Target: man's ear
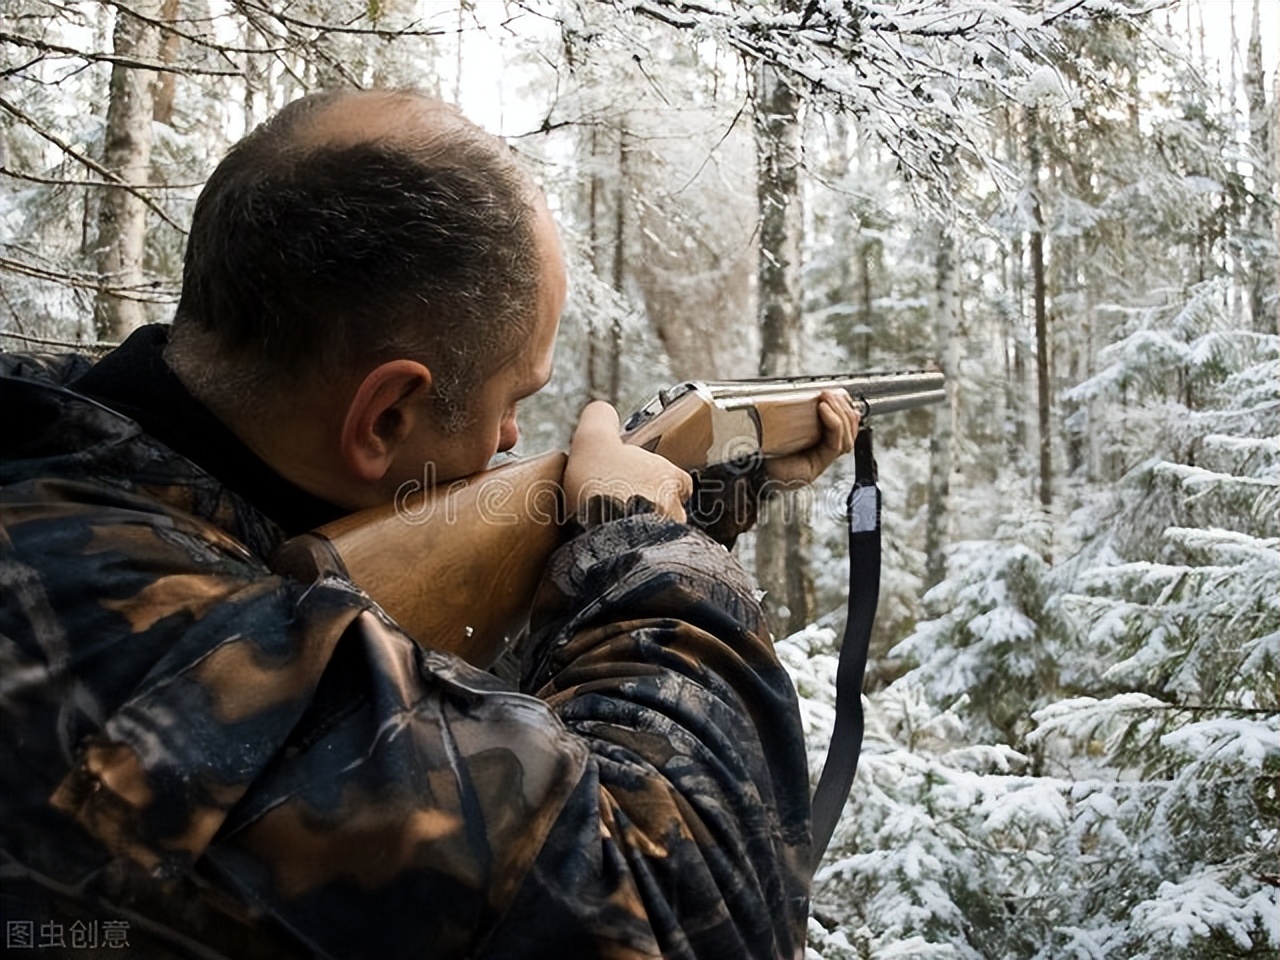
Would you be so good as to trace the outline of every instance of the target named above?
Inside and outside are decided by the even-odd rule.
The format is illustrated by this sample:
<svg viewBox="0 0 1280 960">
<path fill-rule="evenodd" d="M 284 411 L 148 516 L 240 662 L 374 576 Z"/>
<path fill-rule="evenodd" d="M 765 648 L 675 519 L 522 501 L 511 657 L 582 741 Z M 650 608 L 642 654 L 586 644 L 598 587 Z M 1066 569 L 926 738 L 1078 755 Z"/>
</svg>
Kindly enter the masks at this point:
<svg viewBox="0 0 1280 960">
<path fill-rule="evenodd" d="M 405 359 L 398 359 L 381 364 L 367 374 L 357 388 L 349 404 L 340 439 L 341 454 L 344 464 L 361 482 L 376 483 L 387 473 L 401 444 L 414 432 L 420 418 L 426 415 L 424 400 L 431 387 L 431 373 L 423 364 Z"/>
</svg>

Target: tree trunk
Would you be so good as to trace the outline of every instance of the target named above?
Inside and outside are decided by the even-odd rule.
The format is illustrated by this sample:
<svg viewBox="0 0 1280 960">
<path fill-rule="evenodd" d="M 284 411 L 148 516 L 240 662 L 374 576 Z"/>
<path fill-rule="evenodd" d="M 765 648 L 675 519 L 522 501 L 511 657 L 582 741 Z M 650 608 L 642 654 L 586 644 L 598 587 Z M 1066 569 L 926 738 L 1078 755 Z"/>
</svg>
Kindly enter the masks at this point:
<svg viewBox="0 0 1280 960">
<path fill-rule="evenodd" d="M 859 244 L 859 282 L 857 320 L 854 337 L 855 363 L 859 369 L 867 369 L 870 365 L 871 345 L 874 315 L 873 304 L 872 264 L 876 241 L 864 237 Z"/>
<path fill-rule="evenodd" d="M 1270 130 L 1270 136 L 1268 140 L 1267 169 L 1271 171 L 1271 176 L 1280 179 L 1280 71 L 1273 71 L 1273 83 L 1270 104 L 1270 119 L 1267 125 Z M 1271 215 L 1271 239 L 1273 251 L 1280 252 L 1280 211 L 1273 209 Z M 1271 333 L 1280 334 L 1280 305 L 1273 304 Z M 1280 288 L 1280 276 L 1276 276 L 1277 287 Z M 1276 189 L 1273 184 L 1273 197 Z"/>
<path fill-rule="evenodd" d="M 1010 237 L 1010 250 L 1003 260 L 1006 266 L 1005 287 L 1008 292 L 1003 316 L 1005 337 L 1006 379 L 1006 433 L 1008 454 L 1015 464 L 1022 464 L 1027 451 L 1026 404 L 1027 389 L 1025 312 L 1026 292 L 1023 232 L 1017 228 Z M 1017 140 L 1015 113 L 1008 109 L 1004 115 L 1006 158 L 1012 167 L 1020 162 Z"/>
<path fill-rule="evenodd" d="M 614 289 L 621 294 L 628 280 L 628 200 L 632 185 L 630 181 L 630 133 L 626 114 L 616 119 L 617 144 L 615 153 L 608 134 L 593 125 L 586 148 L 591 154 L 591 173 L 587 184 L 586 207 L 590 261 L 595 275 L 603 280 L 607 278 Z M 589 320 L 587 330 L 586 389 L 589 400 L 606 400 L 616 405 L 620 394 L 622 331 L 620 320 L 616 316 L 608 326 L 594 319 Z M 617 163 L 611 172 L 614 188 L 610 192 L 608 179 L 602 175 L 602 168 L 611 152 Z M 612 209 L 608 198 L 612 193 Z"/>
<path fill-rule="evenodd" d="M 926 556 L 926 589 L 935 586 L 946 577 L 945 547 L 948 541 L 950 477 L 954 460 L 954 427 L 957 414 L 958 384 L 958 309 L 954 234 L 950 223 L 940 222 L 937 226 L 935 260 L 936 281 L 934 309 L 935 354 L 946 377 L 947 404 L 933 408 L 933 426 L 930 441 L 930 468 L 925 546 Z"/>
<path fill-rule="evenodd" d="M 251 23 L 244 31 L 244 45 L 247 52 L 243 54 L 244 72 L 243 103 L 245 134 L 251 132 L 270 111 L 270 99 L 269 84 L 270 64 L 265 55 L 255 52 L 262 46 L 260 34 Z"/>
<path fill-rule="evenodd" d="M 107 189 L 100 208 L 97 237 L 98 267 L 101 284 L 94 305 L 95 328 L 99 339 L 116 341 L 147 321 L 144 305 L 135 292 L 142 289 L 147 207 L 139 197 L 123 189 Z M 112 69 L 104 146 L 104 165 L 128 184 L 144 184 L 148 181 L 151 155 L 155 73 L 117 64 Z M 155 21 L 161 14 L 160 0 L 140 0 L 132 5 L 139 17 L 118 7 L 114 36 L 114 51 L 117 56 L 155 61 L 159 53 L 159 30 L 141 17 Z"/>
<path fill-rule="evenodd" d="M 1074 386 L 1083 380 L 1089 339 L 1086 284 L 1082 282 L 1078 264 L 1088 259 L 1082 254 L 1083 241 L 1078 237 L 1067 237 L 1055 243 L 1054 256 L 1058 286 L 1065 307 L 1056 317 L 1053 353 L 1059 360 L 1056 369 L 1060 377 L 1064 364 L 1066 368 L 1065 386 Z M 1064 476 L 1069 477 L 1078 475 L 1085 463 L 1086 453 L 1083 406 L 1079 401 L 1068 399 L 1062 404 L 1061 417 L 1066 462 Z M 1080 174 L 1074 182 L 1066 182 L 1076 197 L 1083 197 L 1081 182 L 1087 182 L 1087 172 L 1071 171 Z M 1086 157 L 1087 151 L 1081 147 L 1073 152 L 1077 158 Z"/>
<path fill-rule="evenodd" d="M 599 127 L 592 126 L 589 145 L 591 161 L 591 172 L 588 185 L 587 208 L 589 254 L 593 273 L 598 277 L 601 273 L 601 262 L 602 244 L 600 223 L 602 214 L 603 181 L 598 168 L 599 158 Z M 599 368 L 601 355 L 608 352 L 602 349 L 601 332 L 597 323 L 592 320 L 588 322 L 587 337 L 586 377 L 588 398 L 592 400 L 605 399 L 605 392 L 600 381 Z"/>
<path fill-rule="evenodd" d="M 156 79 L 152 116 L 155 121 L 172 126 L 172 118 L 176 92 L 176 74 L 172 72 L 160 72 Z M 159 40 L 160 61 L 167 65 L 171 65 L 177 61 L 181 38 L 174 30 L 167 30 Z M 172 27 L 178 18 L 179 0 L 163 0 L 161 15 L 164 23 Z"/>
<path fill-rule="evenodd" d="M 1277 333 L 1277 322 L 1275 248 L 1269 243 L 1273 230 L 1270 221 L 1275 215 L 1270 200 L 1277 171 L 1271 149 L 1266 90 L 1262 56 L 1259 0 L 1254 0 L 1245 78 L 1250 134 L 1250 151 L 1254 169 L 1248 226 L 1249 246 L 1253 251 L 1249 268 L 1249 300 L 1253 328 L 1260 333 Z"/>
<path fill-rule="evenodd" d="M 619 131 L 618 174 L 618 188 L 615 209 L 613 275 L 613 287 L 619 294 L 623 293 L 626 280 L 626 211 L 629 188 L 629 147 L 627 126 L 624 122 Z M 621 380 L 622 327 L 620 317 L 614 316 L 610 330 L 608 391 L 607 400 L 616 407 L 620 398 Z"/>
<path fill-rule="evenodd" d="M 1040 198 L 1040 171 L 1041 161 L 1038 137 L 1038 115 L 1035 108 L 1029 108 L 1027 137 L 1030 168 L 1032 215 L 1033 226 L 1030 239 L 1036 343 L 1039 443 L 1039 500 L 1046 508 L 1052 503 L 1052 474 L 1050 420 L 1050 374 L 1043 222 Z"/>
<path fill-rule="evenodd" d="M 757 192 L 760 220 L 758 311 L 761 340 L 759 375 L 771 377 L 799 374 L 802 364 L 801 260 L 802 202 L 800 190 L 801 132 L 798 96 L 772 67 L 759 66 L 754 103 L 757 152 Z M 807 555 L 810 533 L 802 502 L 796 494 L 775 498 L 762 513 L 756 540 L 757 578 L 766 595 L 765 608 L 775 633 L 791 634 L 813 620 L 814 593 Z"/>
</svg>

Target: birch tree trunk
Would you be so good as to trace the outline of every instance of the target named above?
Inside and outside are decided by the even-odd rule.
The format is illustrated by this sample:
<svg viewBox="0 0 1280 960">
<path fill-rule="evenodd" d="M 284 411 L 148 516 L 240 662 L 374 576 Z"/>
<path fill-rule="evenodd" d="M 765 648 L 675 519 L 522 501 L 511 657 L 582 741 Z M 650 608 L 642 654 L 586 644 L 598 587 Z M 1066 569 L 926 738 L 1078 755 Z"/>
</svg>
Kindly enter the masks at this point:
<svg viewBox="0 0 1280 960">
<path fill-rule="evenodd" d="M 618 186 L 615 209 L 613 261 L 612 279 L 614 288 L 619 294 L 624 291 L 626 280 L 626 230 L 627 226 L 626 213 L 628 194 L 630 187 L 629 153 L 630 149 L 627 126 L 625 122 L 619 128 L 618 168 Z M 609 333 L 609 373 L 606 399 L 615 406 L 619 403 L 621 383 L 622 326 L 620 317 L 614 316 Z"/>
<path fill-rule="evenodd" d="M 947 404 L 933 408 L 933 426 L 930 441 L 930 468 L 925 546 L 926 556 L 926 589 L 933 587 L 946 578 L 945 547 L 948 541 L 950 477 L 954 460 L 954 441 L 958 394 L 959 313 L 956 286 L 956 265 L 954 233 L 950 222 L 939 222 L 937 226 L 935 260 L 936 281 L 934 309 L 935 354 L 946 377 Z"/>
<path fill-rule="evenodd" d="M 1254 330 L 1263 333 L 1277 333 L 1276 274 L 1276 247 L 1271 243 L 1273 232 L 1271 221 L 1275 216 L 1273 188 L 1277 175 L 1276 160 L 1271 150 L 1264 68 L 1263 69 L 1259 0 L 1254 0 L 1250 35 L 1244 79 L 1248 106 L 1251 156 L 1254 166 L 1254 182 L 1250 204 L 1248 229 L 1249 247 L 1249 301 Z"/>
<path fill-rule="evenodd" d="M 147 207 L 136 194 L 118 188 L 105 190 L 99 213 L 97 236 L 98 269 L 102 285 L 95 299 L 94 314 L 96 332 L 100 340 L 118 341 L 148 320 L 143 303 L 134 292 L 142 287 Z M 155 72 L 116 64 L 112 68 L 103 160 L 105 166 L 127 183 L 143 185 L 149 180 L 154 102 Z M 161 15 L 161 0 L 139 0 L 133 4 L 137 17 L 124 8 L 117 8 L 113 47 L 117 56 L 154 62 L 159 54 L 159 31 L 153 24 Z"/>
<path fill-rule="evenodd" d="M 799 176 L 802 143 L 798 96 L 775 70 L 763 64 L 758 68 L 754 108 L 757 155 L 757 193 L 760 221 L 758 312 L 761 340 L 759 375 L 770 377 L 795 375 L 802 369 L 801 254 L 803 215 Z M 811 536 L 799 494 L 772 498 L 763 511 L 757 530 L 756 553 L 757 576 L 775 633 L 791 634 L 813 620 L 814 590 L 807 554 Z"/>
<path fill-rule="evenodd" d="M 1273 72 L 1269 119 L 1266 125 L 1270 132 L 1268 140 L 1267 167 L 1274 179 L 1269 192 L 1274 201 L 1280 204 L 1280 70 Z M 1271 240 L 1273 252 L 1280 254 L 1280 210 L 1273 206 L 1271 216 Z M 1280 333 L 1280 305 L 1273 309 L 1272 319 L 1273 325 L 1269 332 Z M 1276 289 L 1280 289 L 1280 275 L 1275 275 Z M 1277 269 L 1274 262 L 1278 257 L 1273 259 L 1273 269 Z"/>
<path fill-rule="evenodd" d="M 251 132 L 270 111 L 271 98 L 270 87 L 270 62 L 264 54 L 257 52 L 263 45 L 260 34 L 252 23 L 246 25 L 243 42 L 246 51 L 243 55 L 244 73 L 243 95 L 244 127 L 245 133 Z"/>
<path fill-rule="evenodd" d="M 604 185 L 600 172 L 599 129 L 593 125 L 589 136 L 590 168 L 587 198 L 587 216 L 590 260 L 594 274 L 601 275 L 601 258 L 602 250 L 601 225 Z M 605 393 L 600 384 L 598 369 L 600 355 L 606 351 L 602 350 L 601 333 L 596 322 L 588 324 L 587 337 L 586 377 L 588 398 L 592 400 L 605 399 Z"/>
<path fill-rule="evenodd" d="M 1005 267 L 1005 288 L 1008 293 L 1006 307 L 1002 311 L 1006 364 L 1005 402 L 1007 421 L 1007 450 L 1014 462 L 1022 464 L 1027 451 L 1026 403 L 1027 389 L 1025 319 L 1026 286 L 1023 237 L 1021 229 L 1016 229 L 1010 240 L 1010 250 L 1001 258 Z M 1018 150 L 1016 114 L 1008 109 L 1004 112 L 1005 152 L 1007 161 L 1012 167 L 1020 163 Z"/>
<path fill-rule="evenodd" d="M 176 74 L 172 72 L 164 72 L 157 75 L 154 90 L 154 98 L 152 116 L 156 122 L 172 125 L 172 118 L 176 94 Z M 181 39 L 178 33 L 171 29 L 164 32 L 158 41 L 160 61 L 167 65 L 171 65 L 177 61 Z M 172 27 L 177 20 L 179 9 L 179 0 L 163 0 L 161 12 L 164 23 Z"/>
<path fill-rule="evenodd" d="M 616 126 L 610 131 L 617 137 L 615 153 L 611 135 L 593 125 L 586 146 L 590 156 L 590 173 L 585 200 L 592 268 L 597 276 L 608 279 L 615 290 L 622 293 L 629 279 L 628 262 L 629 200 L 633 186 L 631 182 L 631 134 L 626 114 L 615 119 Z M 621 376 L 622 329 L 620 320 L 615 317 L 608 326 L 592 320 L 587 329 L 586 385 L 588 398 L 618 404 Z M 604 170 L 611 152 L 617 162 L 608 170 Z"/>
<path fill-rule="evenodd" d="M 104 191 L 96 186 L 83 187 L 84 201 L 79 252 L 87 264 L 91 262 L 97 267 L 98 225 L 101 214 L 101 196 Z M 111 41 L 111 21 L 109 8 L 101 6 L 94 12 L 93 21 L 92 41 L 95 49 L 106 49 Z M 99 98 L 93 98 L 85 107 L 86 113 L 105 126 L 104 105 Z M 95 155 L 95 159 L 102 158 Z"/>
<path fill-rule="evenodd" d="M 1043 221 L 1040 198 L 1040 173 L 1041 161 L 1038 127 L 1039 118 L 1035 108 L 1027 108 L 1027 133 L 1033 225 L 1030 240 L 1036 343 L 1039 442 L 1039 500 L 1046 508 L 1052 504 L 1052 475 L 1050 417 L 1051 392 L 1050 385 L 1049 342 L 1047 324 L 1047 292 L 1046 288 Z"/>
</svg>

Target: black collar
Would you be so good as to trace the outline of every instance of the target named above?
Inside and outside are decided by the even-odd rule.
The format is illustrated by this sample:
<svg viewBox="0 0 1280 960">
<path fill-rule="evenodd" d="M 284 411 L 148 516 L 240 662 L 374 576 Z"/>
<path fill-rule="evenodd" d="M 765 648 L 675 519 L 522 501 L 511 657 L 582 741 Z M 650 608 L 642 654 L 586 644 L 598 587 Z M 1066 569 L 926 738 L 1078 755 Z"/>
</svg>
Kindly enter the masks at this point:
<svg viewBox="0 0 1280 960">
<path fill-rule="evenodd" d="M 281 527 L 291 537 L 338 518 L 347 512 L 293 485 L 265 463 L 219 419 L 191 395 L 162 357 L 168 336 L 168 325 L 154 324 L 137 329 L 128 339 L 70 385 L 72 390 L 97 401 L 138 423 L 144 431 L 215 477 Z"/>
</svg>

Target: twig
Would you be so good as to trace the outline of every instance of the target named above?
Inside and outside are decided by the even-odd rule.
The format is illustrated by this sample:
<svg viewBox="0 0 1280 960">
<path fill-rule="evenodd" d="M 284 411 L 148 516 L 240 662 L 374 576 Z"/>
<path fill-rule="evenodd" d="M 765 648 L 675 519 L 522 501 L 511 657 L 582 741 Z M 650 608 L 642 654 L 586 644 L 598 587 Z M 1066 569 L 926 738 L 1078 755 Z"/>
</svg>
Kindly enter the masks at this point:
<svg viewBox="0 0 1280 960">
<path fill-rule="evenodd" d="M 19 108 L 0 96 L 0 107 L 8 111 L 42 137 L 61 149 L 64 153 L 95 172 L 116 183 L 123 189 L 137 197 L 165 222 L 184 235 L 188 232 L 156 204 L 154 200 L 112 171 L 88 157 L 80 153 L 55 135 L 46 130 L 35 120 Z"/>
<path fill-rule="evenodd" d="M 283 25 L 315 30 L 324 33 L 340 33 L 375 36 L 385 39 L 393 39 L 401 37 L 426 37 L 443 36 L 457 31 L 440 28 L 416 29 L 412 25 L 404 28 L 392 29 L 373 27 L 358 27 L 310 21 L 290 16 L 250 0 L 233 0 L 233 6 L 243 13 L 247 6 L 278 21 Z"/>
<path fill-rule="evenodd" d="M 70 350 L 84 350 L 99 353 L 106 353 L 116 348 L 120 344 L 112 342 L 104 342 L 84 343 L 44 337 L 38 337 L 6 330 L 0 330 L 0 337 L 10 338 L 21 342 L 39 346 L 46 346 L 62 348 Z"/>
<path fill-rule="evenodd" d="M 98 276 L 69 274 L 56 271 L 0 256 L 0 269 L 42 280 L 50 281 L 74 288 L 105 292 L 117 298 L 146 303 L 171 303 L 176 301 L 176 292 L 164 292 L 163 287 L 166 281 L 152 281 L 145 284 L 130 286 L 111 286 L 104 283 L 102 278 Z"/>
<path fill-rule="evenodd" d="M 17 179 L 46 185 L 76 187 L 93 187 L 113 189 L 122 189 L 129 185 L 117 182 L 85 180 L 73 180 L 45 177 L 21 171 L 5 166 L 0 166 L 0 176 L 7 176 Z M 194 189 L 203 186 L 201 182 L 179 184 L 169 184 L 153 183 L 132 185 L 140 189 L 157 190 L 175 190 Z"/>
<path fill-rule="evenodd" d="M 44 54 L 59 54 L 91 61 L 107 62 L 125 67 L 186 75 L 240 76 L 242 71 L 190 66 L 178 66 L 157 61 L 145 60 L 108 53 L 84 51 L 69 47 L 49 43 L 39 39 L 0 31 L 0 42 L 8 42 L 18 46 L 25 46 L 39 51 Z"/>
<path fill-rule="evenodd" d="M 170 33 L 193 44 L 212 50 L 234 65 L 229 53 L 257 54 L 275 51 L 271 48 L 238 47 L 233 45 L 224 45 L 205 38 L 196 33 L 191 33 L 180 30 L 167 20 L 145 16 L 118 0 L 106 0 L 108 4 L 121 12 L 164 32 Z M 282 47 L 274 49 L 286 49 Z"/>
</svg>

